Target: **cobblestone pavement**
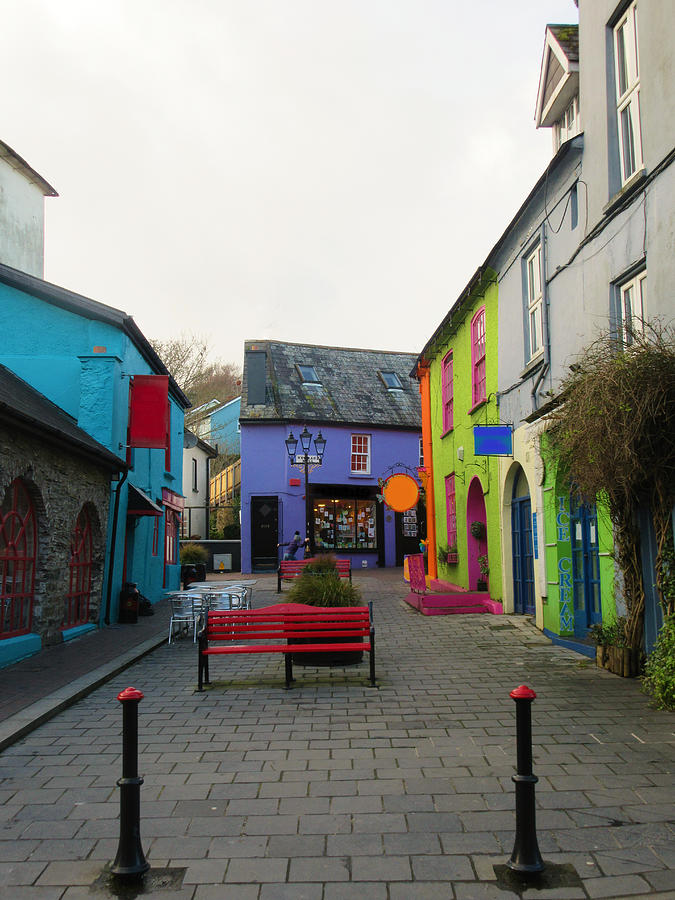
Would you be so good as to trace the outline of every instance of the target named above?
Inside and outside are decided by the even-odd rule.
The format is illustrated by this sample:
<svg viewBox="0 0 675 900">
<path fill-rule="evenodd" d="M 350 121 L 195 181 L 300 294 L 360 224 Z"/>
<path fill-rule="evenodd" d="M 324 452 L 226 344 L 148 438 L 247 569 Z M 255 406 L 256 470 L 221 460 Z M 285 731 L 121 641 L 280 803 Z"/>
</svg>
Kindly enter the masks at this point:
<svg viewBox="0 0 675 900">
<path fill-rule="evenodd" d="M 152 897 L 184 900 L 408 900 L 518 897 L 496 880 L 494 866 L 506 863 L 514 843 L 515 705 L 508 693 L 523 682 L 538 692 L 532 708 L 538 844 L 546 864 L 570 864 L 578 876 L 577 886 L 524 889 L 525 898 L 675 898 L 675 792 L 673 775 L 675 715 L 651 710 L 636 681 L 610 675 L 575 653 L 551 645 L 526 617 L 489 615 L 422 617 L 401 600 L 406 590 L 398 572 L 356 573 L 354 580 L 375 603 L 378 689 L 368 687 L 367 666 L 329 670 L 297 666 L 294 690 L 283 690 L 283 661 L 265 654 L 230 657 L 212 662 L 212 686 L 196 694 L 196 651 L 190 639 L 164 644 L 0 753 L 0 900 L 69 900 L 113 896 L 109 888 L 92 886 L 117 851 L 121 749 L 121 707 L 115 696 L 131 684 L 146 695 L 139 706 L 142 846 L 153 871 L 167 867 L 177 870 L 177 890 L 152 889 Z M 256 591 L 256 605 L 279 600 L 270 579 Z"/>
</svg>

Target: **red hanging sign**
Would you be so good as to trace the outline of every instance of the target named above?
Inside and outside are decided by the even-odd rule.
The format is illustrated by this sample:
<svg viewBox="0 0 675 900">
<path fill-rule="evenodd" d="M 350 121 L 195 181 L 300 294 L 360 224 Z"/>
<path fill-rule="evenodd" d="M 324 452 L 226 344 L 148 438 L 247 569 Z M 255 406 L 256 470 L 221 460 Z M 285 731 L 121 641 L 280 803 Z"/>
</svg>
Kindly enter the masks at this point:
<svg viewBox="0 0 675 900">
<path fill-rule="evenodd" d="M 135 375 L 131 381 L 130 392 L 129 446 L 158 449 L 166 449 L 168 445 L 169 419 L 168 376 Z"/>
</svg>

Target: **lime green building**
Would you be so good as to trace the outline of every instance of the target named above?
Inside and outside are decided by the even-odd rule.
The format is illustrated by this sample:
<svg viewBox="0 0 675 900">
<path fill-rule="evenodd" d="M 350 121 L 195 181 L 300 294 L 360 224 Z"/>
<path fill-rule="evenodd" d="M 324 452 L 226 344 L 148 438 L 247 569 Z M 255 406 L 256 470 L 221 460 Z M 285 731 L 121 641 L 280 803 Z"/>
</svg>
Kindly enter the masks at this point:
<svg viewBox="0 0 675 900">
<path fill-rule="evenodd" d="M 432 494 L 427 520 L 429 577 L 468 591 L 487 590 L 492 600 L 501 600 L 502 576 L 499 511 L 498 462 L 495 458 L 474 455 L 474 425 L 496 424 L 499 420 L 496 404 L 498 291 L 495 273 L 486 267 L 479 269 L 419 355 L 418 372 L 422 386 L 423 409 L 423 433 L 427 495 Z"/>
</svg>

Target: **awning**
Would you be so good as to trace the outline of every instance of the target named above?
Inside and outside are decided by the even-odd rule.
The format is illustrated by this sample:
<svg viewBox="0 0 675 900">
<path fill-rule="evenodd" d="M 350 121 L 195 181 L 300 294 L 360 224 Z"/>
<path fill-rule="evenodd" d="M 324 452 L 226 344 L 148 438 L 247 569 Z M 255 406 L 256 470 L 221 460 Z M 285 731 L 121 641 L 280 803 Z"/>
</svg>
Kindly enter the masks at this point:
<svg viewBox="0 0 675 900">
<path fill-rule="evenodd" d="M 128 495 L 128 504 L 127 515 L 134 516 L 141 516 L 145 515 L 158 516 L 163 515 L 163 510 L 147 495 L 133 484 L 129 484 Z"/>
</svg>

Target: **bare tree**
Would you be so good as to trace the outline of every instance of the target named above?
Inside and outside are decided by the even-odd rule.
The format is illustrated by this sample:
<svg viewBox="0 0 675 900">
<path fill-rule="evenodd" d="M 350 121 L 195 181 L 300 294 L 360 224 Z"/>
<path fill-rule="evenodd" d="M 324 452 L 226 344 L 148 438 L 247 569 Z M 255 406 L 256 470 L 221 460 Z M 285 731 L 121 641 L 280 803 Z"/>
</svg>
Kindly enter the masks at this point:
<svg viewBox="0 0 675 900">
<path fill-rule="evenodd" d="M 210 359 L 210 348 L 207 338 L 189 333 L 181 333 L 178 337 L 166 340 L 151 340 L 152 345 L 179 386 L 190 400 L 194 409 L 214 398 L 221 403 L 227 402 L 240 394 L 241 372 L 235 364 L 216 359 Z M 190 423 L 195 417 L 188 412 L 186 416 L 186 424 Z"/>
</svg>

